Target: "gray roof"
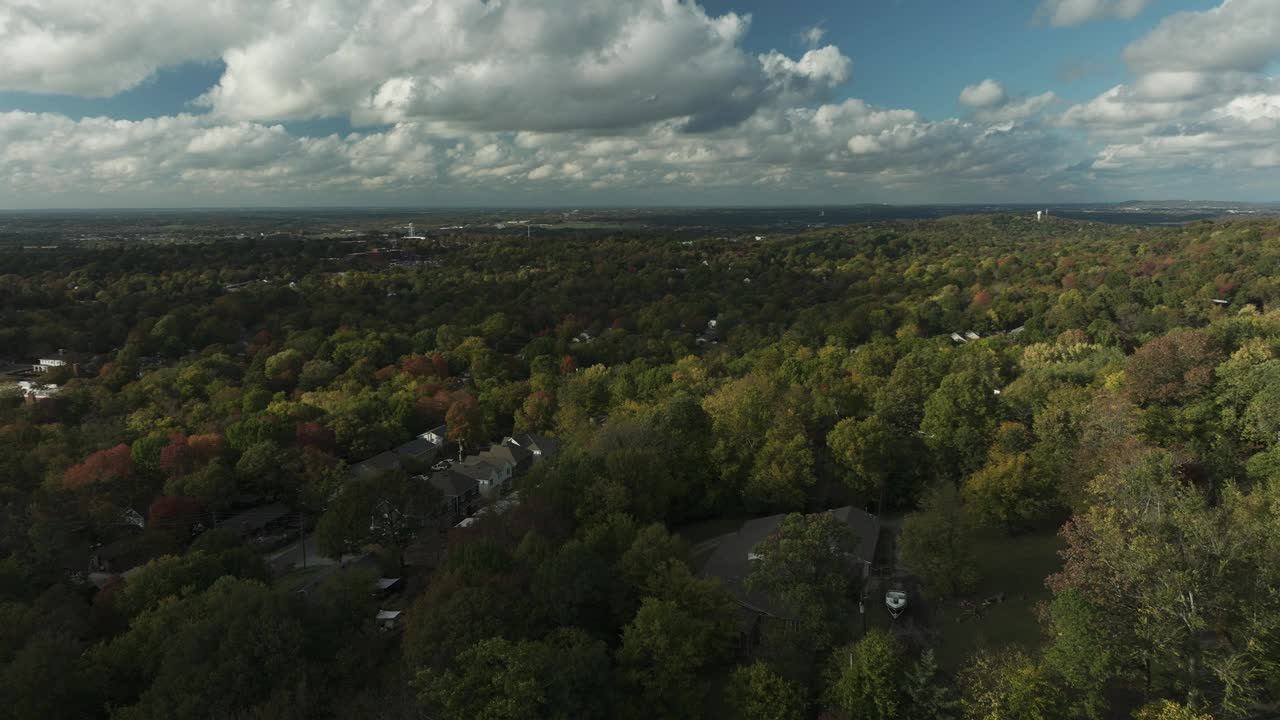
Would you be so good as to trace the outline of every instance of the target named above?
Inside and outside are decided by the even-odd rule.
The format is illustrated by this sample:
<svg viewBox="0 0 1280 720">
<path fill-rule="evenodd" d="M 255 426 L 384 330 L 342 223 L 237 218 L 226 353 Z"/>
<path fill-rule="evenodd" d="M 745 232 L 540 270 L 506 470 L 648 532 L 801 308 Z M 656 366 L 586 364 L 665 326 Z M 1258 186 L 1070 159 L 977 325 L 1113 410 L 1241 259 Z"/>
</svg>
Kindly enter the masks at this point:
<svg viewBox="0 0 1280 720">
<path fill-rule="evenodd" d="M 476 479 L 466 476 L 451 469 L 432 473 L 428 479 L 431 485 L 439 490 L 446 498 L 463 496 L 471 489 L 477 486 Z"/>
<path fill-rule="evenodd" d="M 438 449 L 436 445 L 422 438 L 416 438 L 399 446 L 393 451 L 395 455 L 401 458 L 421 460 L 429 460 L 433 458 Z"/>
<path fill-rule="evenodd" d="M 388 451 L 380 454 L 351 466 L 352 471 L 356 473 L 377 472 L 395 470 L 400 468 L 400 459 L 395 453 Z"/>
<path fill-rule="evenodd" d="M 719 578 L 741 606 L 758 614 L 777 615 L 781 611 L 766 593 L 760 591 L 750 592 L 745 585 L 751 569 L 751 562 L 748 556 L 758 544 L 779 527 L 785 515 L 780 514 L 749 520 L 737 532 L 722 537 L 717 547 L 702 569 L 702 575 Z M 854 552 L 860 559 L 869 560 L 874 558 L 879 531 L 878 519 L 860 510 L 848 506 L 827 511 L 849 526 L 858 540 Z"/>
<path fill-rule="evenodd" d="M 488 449 L 478 454 L 480 458 L 492 457 L 513 465 L 517 465 L 526 460 L 532 458 L 532 452 L 524 448 L 517 445 L 498 445 Z"/>
<path fill-rule="evenodd" d="M 536 454 L 540 453 L 544 458 L 554 455 L 557 451 L 559 447 L 559 442 L 557 439 L 532 433 L 522 433 L 512 437 L 512 440 L 515 444 Z"/>
<path fill-rule="evenodd" d="M 279 503 L 251 508 L 230 517 L 218 523 L 217 526 L 240 534 L 245 535 L 261 530 L 271 524 L 287 516 L 290 512 L 288 506 Z"/>
<path fill-rule="evenodd" d="M 487 480 L 495 474 L 499 472 L 499 468 L 493 464 L 484 461 L 477 457 L 469 457 L 464 462 L 454 464 L 451 468 L 451 470 L 477 480 Z"/>
</svg>

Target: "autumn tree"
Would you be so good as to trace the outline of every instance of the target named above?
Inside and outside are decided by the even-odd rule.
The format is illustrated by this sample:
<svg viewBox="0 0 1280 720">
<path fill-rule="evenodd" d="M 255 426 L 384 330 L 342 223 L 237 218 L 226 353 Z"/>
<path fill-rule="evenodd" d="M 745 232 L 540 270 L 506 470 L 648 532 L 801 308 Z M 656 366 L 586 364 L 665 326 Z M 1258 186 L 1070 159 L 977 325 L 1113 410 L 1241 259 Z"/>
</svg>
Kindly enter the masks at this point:
<svg viewBox="0 0 1280 720">
<path fill-rule="evenodd" d="M 455 401 L 449 406 L 446 416 L 446 422 L 448 429 L 448 440 L 459 444 L 459 454 L 460 460 L 465 451 L 465 447 L 484 441 L 484 431 L 478 406 L 474 398 L 470 396 L 466 396 Z"/>
<path fill-rule="evenodd" d="M 63 476 L 63 485 L 71 490 L 93 485 L 108 485 L 128 478 L 132 471 L 132 462 L 129 445 L 123 443 L 110 448 L 92 453 L 80 463 L 68 469 Z"/>
<path fill-rule="evenodd" d="M 996 652 L 981 652 L 971 659 L 960 675 L 959 686 L 963 689 L 962 704 L 966 717 L 978 720 L 1064 720 L 1068 717 L 1060 689 L 1042 664 L 1019 649 L 1007 649 Z"/>
<path fill-rule="evenodd" d="M 1153 403 L 1158 404 L 1182 400 L 1196 396 L 1208 388 L 1213 379 L 1213 369 L 1217 362 L 1218 356 L 1208 336 L 1200 331 L 1181 331 L 1155 338 L 1137 349 L 1129 359 L 1125 369 L 1125 381 L 1127 389 L 1136 402 L 1142 404 Z"/>
<path fill-rule="evenodd" d="M 1038 474 L 1027 453 L 1008 454 L 1003 452 L 993 452 L 987 464 L 964 481 L 962 493 L 967 507 L 985 524 L 1002 526 L 1010 531 L 1027 528 L 1047 514 L 1054 504 L 1052 480 Z"/>
</svg>

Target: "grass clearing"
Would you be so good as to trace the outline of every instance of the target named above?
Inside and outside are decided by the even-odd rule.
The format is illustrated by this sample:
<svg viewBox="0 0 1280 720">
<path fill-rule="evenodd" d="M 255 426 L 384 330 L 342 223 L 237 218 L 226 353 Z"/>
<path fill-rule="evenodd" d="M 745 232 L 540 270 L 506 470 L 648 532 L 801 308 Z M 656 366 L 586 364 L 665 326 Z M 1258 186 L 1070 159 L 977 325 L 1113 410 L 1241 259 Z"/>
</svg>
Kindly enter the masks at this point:
<svg viewBox="0 0 1280 720">
<path fill-rule="evenodd" d="M 1035 607 L 1052 596 L 1044 583 L 1045 578 L 1062 567 L 1058 551 L 1063 547 L 1060 539 L 1053 531 L 1012 537 L 1002 535 L 985 537 L 978 542 L 976 550 L 979 579 L 969 598 L 978 601 L 1003 592 L 1005 601 L 985 607 L 982 617 L 961 617 L 964 611 L 955 601 L 938 606 L 932 620 L 932 628 L 937 634 L 936 653 L 940 666 L 952 672 L 960 667 L 971 653 L 980 648 L 994 648 L 1013 643 L 1034 651 L 1044 640 Z"/>
</svg>

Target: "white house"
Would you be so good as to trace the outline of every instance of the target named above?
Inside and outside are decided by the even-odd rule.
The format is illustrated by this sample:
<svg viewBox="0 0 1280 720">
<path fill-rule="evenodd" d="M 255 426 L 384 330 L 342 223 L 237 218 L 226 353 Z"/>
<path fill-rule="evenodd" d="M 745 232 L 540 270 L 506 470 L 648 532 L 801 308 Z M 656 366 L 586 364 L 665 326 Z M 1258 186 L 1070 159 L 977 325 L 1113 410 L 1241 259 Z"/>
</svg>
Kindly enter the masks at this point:
<svg viewBox="0 0 1280 720">
<path fill-rule="evenodd" d="M 37 373 L 44 373 L 56 368 L 65 367 L 67 364 L 67 360 L 60 358 L 40 358 L 37 363 L 32 366 L 33 371 Z"/>
<path fill-rule="evenodd" d="M 448 441 L 448 432 L 447 425 L 442 425 L 425 432 L 419 435 L 419 438 L 431 443 L 438 448 L 444 446 Z"/>
<path fill-rule="evenodd" d="M 485 496 L 491 496 L 506 489 L 509 485 L 514 468 L 514 464 L 508 464 L 498 459 L 493 460 L 474 455 L 453 466 L 452 470 L 475 480 L 478 484 L 481 494 Z"/>
</svg>

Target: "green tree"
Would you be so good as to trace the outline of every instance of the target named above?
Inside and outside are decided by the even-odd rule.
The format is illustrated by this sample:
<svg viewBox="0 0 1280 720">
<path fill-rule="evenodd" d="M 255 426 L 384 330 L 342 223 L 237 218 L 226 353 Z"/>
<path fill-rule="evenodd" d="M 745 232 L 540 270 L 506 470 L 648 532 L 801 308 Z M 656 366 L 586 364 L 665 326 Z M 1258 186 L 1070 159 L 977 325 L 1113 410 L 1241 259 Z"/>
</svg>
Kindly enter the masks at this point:
<svg viewBox="0 0 1280 720">
<path fill-rule="evenodd" d="M 960 494 L 950 482 L 941 482 L 925 493 L 920 510 L 905 517 L 899 542 L 902 561 L 911 572 L 922 578 L 926 589 L 933 598 L 940 600 L 952 597 L 967 590 L 976 578 L 976 559 L 974 555 L 974 525 L 961 501 Z"/>
<path fill-rule="evenodd" d="M 904 689 L 908 703 L 908 710 L 905 716 L 914 720 L 956 720 L 960 713 L 960 702 L 955 696 L 952 688 L 943 683 L 939 677 L 939 669 L 932 649 L 925 649 L 904 678 Z"/>
<path fill-rule="evenodd" d="M 541 710 L 547 701 L 541 675 L 546 666 L 543 648 L 534 642 L 511 642 L 498 636 L 483 641 L 462 652 L 457 659 L 456 668 L 438 672 L 429 668 L 421 670 L 416 680 L 420 701 L 438 716 L 447 720 L 537 720 L 543 716 Z"/>
<path fill-rule="evenodd" d="M 98 658 L 108 672 L 114 702 L 121 707 L 117 715 L 125 720 L 156 717 L 183 718 L 229 718 L 268 701 L 276 692 L 289 689 L 302 678 L 303 631 L 286 598 L 260 582 L 223 577 L 205 591 L 167 602 L 136 617 L 128 632 L 99 649 Z"/>
<path fill-rule="evenodd" d="M 846 470 L 845 483 L 862 497 L 882 499 L 887 491 L 887 484 L 898 459 L 899 433 L 878 415 L 863 419 L 844 418 L 827 434 L 827 444 L 837 461 Z M 901 491 L 894 494 L 901 497 Z"/>
<path fill-rule="evenodd" d="M 705 617 L 686 610 L 676 601 L 650 597 L 645 599 L 635 617 L 623 630 L 622 643 L 617 655 L 624 684 L 634 695 L 636 701 L 623 707 L 626 717 L 694 718 L 699 716 L 706 687 L 701 675 L 703 669 L 724 659 L 732 645 L 731 629 L 718 619 Z"/>
<path fill-rule="evenodd" d="M 933 453 L 937 470 L 945 477 L 960 478 L 978 469 L 986 457 L 997 419 L 997 386 L 992 376 L 971 372 L 960 372 L 946 376 L 939 387 L 929 398 L 924 407 L 924 416 L 919 428 L 925 443 Z"/>
<path fill-rule="evenodd" d="M 757 661 L 751 665 L 734 669 L 725 691 L 727 703 L 733 710 L 734 716 L 740 720 L 804 720 L 807 716 L 807 702 L 803 688 L 787 680 L 775 672 L 765 663 Z"/>
<path fill-rule="evenodd" d="M 966 718 L 973 720 L 1055 720 L 1068 717 L 1061 692 L 1044 667 L 1019 649 L 1008 649 L 995 653 L 983 652 L 974 657 L 960 674 L 959 685 L 963 688 L 962 703 Z"/>
<path fill-rule="evenodd" d="M 756 558 L 746 582 L 749 589 L 765 591 L 784 607 L 786 612 L 819 647 L 843 635 L 855 593 L 854 578 L 860 574 L 860 568 L 854 560 L 857 540 L 850 528 L 830 513 L 817 513 L 812 515 L 788 514 L 776 530 L 757 545 L 753 551 Z"/>
<path fill-rule="evenodd" d="M 1011 454 L 993 452 L 987 465 L 964 481 L 962 493 L 967 507 L 985 524 L 1002 526 L 1010 531 L 1026 528 L 1045 516 L 1054 505 L 1052 480 L 1037 473 L 1029 455 L 1025 453 Z"/>
<path fill-rule="evenodd" d="M 870 630 L 858 643 L 838 648 L 833 651 L 827 673 L 826 694 L 828 703 L 838 708 L 851 720 L 892 720 L 909 717 L 910 702 L 904 684 L 903 667 L 906 663 L 905 650 L 897 639 L 884 630 L 878 628 Z"/>
<path fill-rule="evenodd" d="M 7 665 L 0 665 L 0 696 L 5 699 L 0 705 L 0 720 L 25 720 L 29 718 L 68 719 L 90 717 L 95 713 L 98 702 L 89 670 L 82 660 L 83 649 L 78 641 L 66 634 L 46 630 L 35 634 Z"/>
<path fill-rule="evenodd" d="M 230 576 L 263 581 L 269 580 L 261 558 L 245 546 L 215 552 L 192 551 L 182 556 L 163 556 L 149 562 L 129 577 L 123 588 L 112 596 L 113 604 L 129 618 L 157 606 L 164 600 L 203 591 L 223 576 Z"/>
<path fill-rule="evenodd" d="M 794 412 L 787 411 L 782 413 L 765 433 L 763 442 L 743 491 L 745 501 L 749 508 L 766 508 L 797 509 L 803 506 L 806 490 L 814 484 L 814 456 L 802 423 Z"/>
<path fill-rule="evenodd" d="M 1107 708 L 1106 690 L 1108 683 L 1124 674 L 1124 668 L 1112 643 L 1122 629 L 1108 627 L 1115 621 L 1070 589 L 1055 595 L 1046 612 L 1045 617 L 1050 643 L 1044 652 L 1045 667 L 1063 678 L 1070 689 L 1070 694 L 1081 716 L 1100 719 Z"/>
</svg>

